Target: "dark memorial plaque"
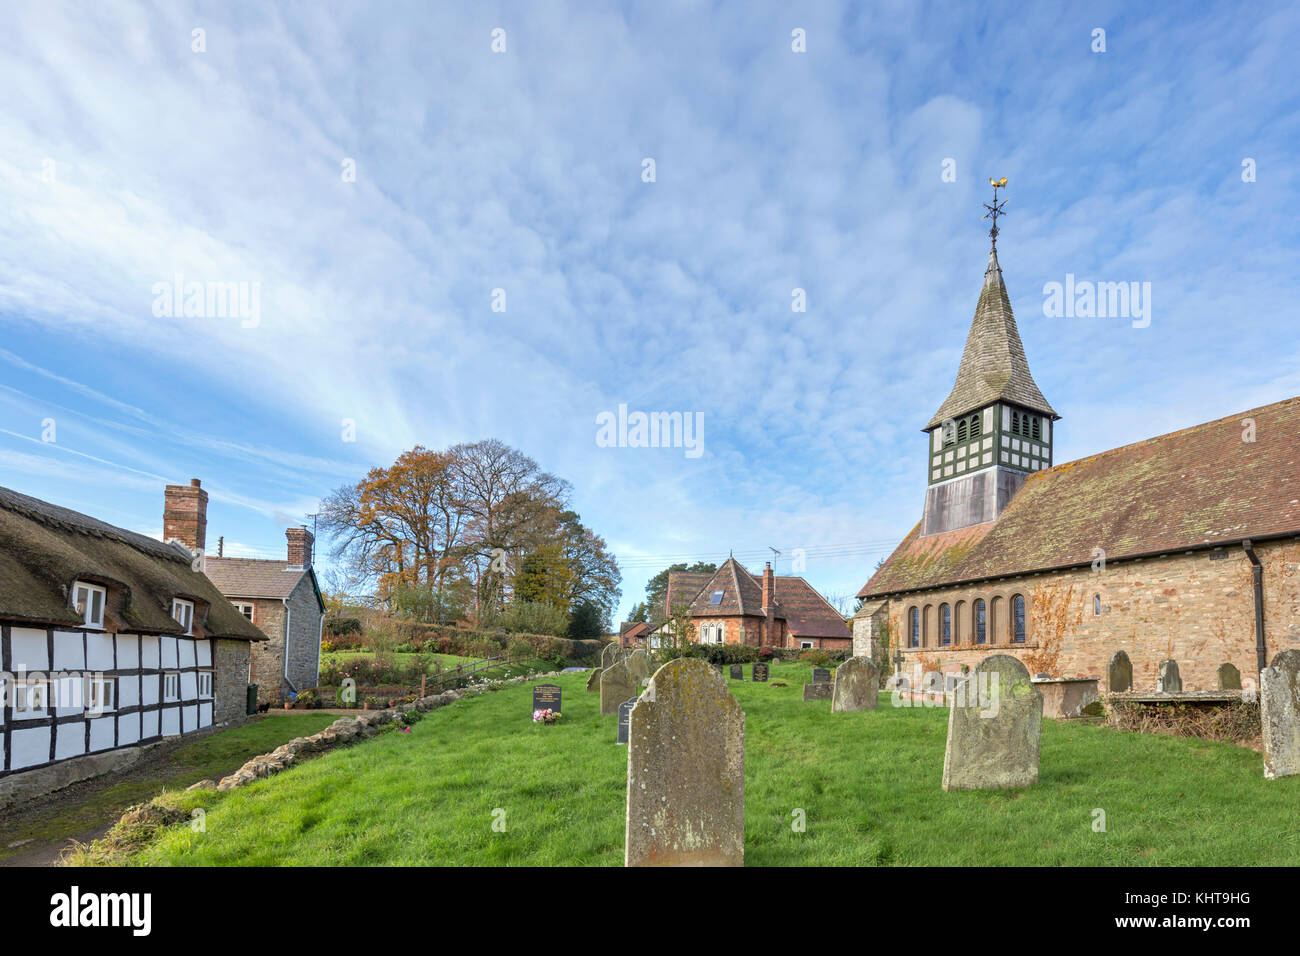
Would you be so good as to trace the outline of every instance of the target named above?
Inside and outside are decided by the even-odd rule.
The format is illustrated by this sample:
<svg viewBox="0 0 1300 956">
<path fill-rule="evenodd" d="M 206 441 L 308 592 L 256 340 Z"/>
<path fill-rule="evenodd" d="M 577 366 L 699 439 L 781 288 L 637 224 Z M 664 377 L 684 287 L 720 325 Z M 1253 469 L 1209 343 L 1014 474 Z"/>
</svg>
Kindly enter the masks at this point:
<svg viewBox="0 0 1300 956">
<path fill-rule="evenodd" d="M 752 680 L 756 682 L 767 682 L 769 677 L 769 665 L 766 663 L 754 663 L 752 667 Z"/>
<path fill-rule="evenodd" d="M 559 685 L 549 684 L 534 685 L 532 710 L 550 709 L 554 713 L 561 713 L 561 698 L 562 690 Z"/>
<path fill-rule="evenodd" d="M 831 680 L 831 674 L 830 670 L 823 668 L 814 668 L 812 674 L 812 683 L 829 683 Z"/>
<path fill-rule="evenodd" d="M 633 697 L 621 703 L 618 710 L 617 744 L 622 745 L 628 744 L 629 740 L 630 716 L 632 710 L 639 698 Z"/>
<path fill-rule="evenodd" d="M 742 664 L 734 664 L 730 666 L 729 678 L 733 680 L 744 680 Z"/>
</svg>

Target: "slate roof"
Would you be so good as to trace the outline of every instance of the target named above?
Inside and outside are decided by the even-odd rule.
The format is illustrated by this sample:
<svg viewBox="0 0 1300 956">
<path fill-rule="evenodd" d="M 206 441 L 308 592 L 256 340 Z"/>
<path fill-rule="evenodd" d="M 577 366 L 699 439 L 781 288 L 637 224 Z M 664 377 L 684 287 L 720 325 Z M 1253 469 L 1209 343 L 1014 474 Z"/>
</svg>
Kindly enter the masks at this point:
<svg viewBox="0 0 1300 956">
<path fill-rule="evenodd" d="M 265 641 L 265 635 L 242 616 L 203 574 L 192 569 L 192 555 L 181 545 L 164 543 L 65 508 L 0 487 L 0 618 L 48 626 L 81 627 L 82 619 L 70 606 L 68 592 L 74 580 L 109 581 L 122 587 L 125 599 L 120 622 L 125 631 L 181 635 L 181 627 L 171 616 L 172 599 L 178 597 L 207 603 L 208 615 L 201 623 L 206 637 Z"/>
<path fill-rule="evenodd" d="M 222 593 L 231 598 L 274 599 L 279 600 L 288 599 L 305 575 L 312 574 L 310 569 L 290 567 L 286 560 L 206 557 L 204 571 Z M 313 586 L 317 591 L 317 596 L 323 610 L 324 606 L 313 576 Z"/>
<path fill-rule="evenodd" d="M 995 250 L 992 250 L 974 317 L 965 345 L 956 380 L 951 392 L 924 430 L 928 431 L 948 419 L 952 419 L 998 401 L 1006 401 L 1056 418 L 1060 417 L 1047 402 L 1031 375 Z"/>
<path fill-rule="evenodd" d="M 786 620 L 787 628 L 793 636 L 851 638 L 851 633 L 847 624 L 837 611 L 801 576 L 774 576 L 774 601 L 776 618 Z M 691 617 L 753 616 L 762 618 L 762 577 L 749 572 L 733 558 L 729 558 L 706 582 L 690 605 Z M 715 590 L 722 590 L 723 596 L 720 604 L 710 604 L 710 597 Z"/>
<path fill-rule="evenodd" d="M 918 524 L 859 592 L 861 598 L 963 582 L 1092 563 L 1094 547 L 1103 549 L 1108 560 L 1237 543 L 1243 540 L 1300 534 L 1300 396 L 1031 473 L 996 521 L 921 538 Z M 1255 420 L 1254 442 L 1243 441 L 1244 419 Z"/>
</svg>

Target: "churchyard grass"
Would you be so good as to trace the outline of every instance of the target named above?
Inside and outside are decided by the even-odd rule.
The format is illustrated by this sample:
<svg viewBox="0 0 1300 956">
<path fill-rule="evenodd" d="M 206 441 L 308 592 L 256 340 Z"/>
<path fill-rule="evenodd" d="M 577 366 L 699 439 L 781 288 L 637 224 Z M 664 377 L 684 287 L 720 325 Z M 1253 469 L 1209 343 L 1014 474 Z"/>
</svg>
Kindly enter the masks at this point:
<svg viewBox="0 0 1300 956">
<path fill-rule="evenodd" d="M 802 702 L 801 690 L 812 674 L 806 665 L 777 664 L 771 675 L 788 686 L 728 681 L 747 716 L 745 859 L 748 865 L 1287 865 L 1300 860 L 1300 827 L 1294 823 L 1300 777 L 1265 781 L 1260 754 L 1230 744 L 1114 731 L 1103 726 L 1044 721 L 1039 783 L 1025 790 L 945 793 L 941 788 L 947 719 L 946 708 L 894 708 L 884 692 L 878 710 L 832 714 L 830 700 Z M 199 791 L 180 795 L 181 806 L 207 808 L 206 833 L 176 826 L 131 861 L 144 864 L 353 865 L 408 864 L 497 865 L 622 865 L 627 748 L 615 745 L 616 716 L 599 717 L 598 695 L 585 693 L 586 673 L 556 678 L 563 689 L 562 721 L 550 727 L 531 724 L 529 682 L 433 710 L 408 733 L 390 732 L 305 762 L 275 777 L 226 794 Z M 1105 812 L 1105 833 L 1093 830 L 1098 810 Z M 791 828 L 803 816 L 805 832 Z"/>
</svg>

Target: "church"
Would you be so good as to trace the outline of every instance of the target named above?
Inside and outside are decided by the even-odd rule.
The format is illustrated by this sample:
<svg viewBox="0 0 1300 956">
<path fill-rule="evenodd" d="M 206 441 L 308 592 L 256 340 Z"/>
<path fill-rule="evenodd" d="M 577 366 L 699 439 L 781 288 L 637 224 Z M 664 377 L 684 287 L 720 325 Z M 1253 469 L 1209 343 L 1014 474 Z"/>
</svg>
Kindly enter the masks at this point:
<svg viewBox="0 0 1300 956">
<path fill-rule="evenodd" d="M 957 674 L 993 653 L 1009 653 L 1024 661 L 1032 673 L 1098 677 L 1104 693 L 1110 655 L 1123 650 L 1133 662 L 1133 691 L 1155 691 L 1159 662 L 1176 659 L 1186 690 L 1217 690 L 1220 666 L 1228 663 L 1248 682 L 1279 652 L 1300 644 L 1300 396 L 1065 463 L 1054 464 L 1053 449 L 1061 416 L 1045 397 L 1030 371 L 998 259 L 995 192 L 993 243 L 974 315 L 952 390 L 923 429 L 927 441 L 916 468 L 926 476 L 926 492 L 920 520 L 858 593 L 861 605 L 852 622 L 855 654 L 889 654 L 896 668 Z"/>
</svg>

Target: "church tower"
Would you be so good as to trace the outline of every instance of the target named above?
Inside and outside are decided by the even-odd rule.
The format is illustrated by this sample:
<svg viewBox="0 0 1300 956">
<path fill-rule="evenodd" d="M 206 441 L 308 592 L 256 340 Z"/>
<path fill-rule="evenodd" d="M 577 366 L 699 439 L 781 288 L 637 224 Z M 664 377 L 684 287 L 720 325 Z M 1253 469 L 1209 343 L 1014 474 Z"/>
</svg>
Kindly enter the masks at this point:
<svg viewBox="0 0 1300 956">
<path fill-rule="evenodd" d="M 994 181 L 994 205 L 985 204 L 993 221 L 991 253 L 954 386 L 925 429 L 928 437 L 928 487 L 920 535 L 928 535 L 954 530 L 997 519 L 1029 473 L 1052 466 L 1052 423 L 1060 418 L 1045 399 L 1031 375 L 997 257 L 997 216 L 1005 214 L 996 194 L 1007 180 Z"/>
</svg>

